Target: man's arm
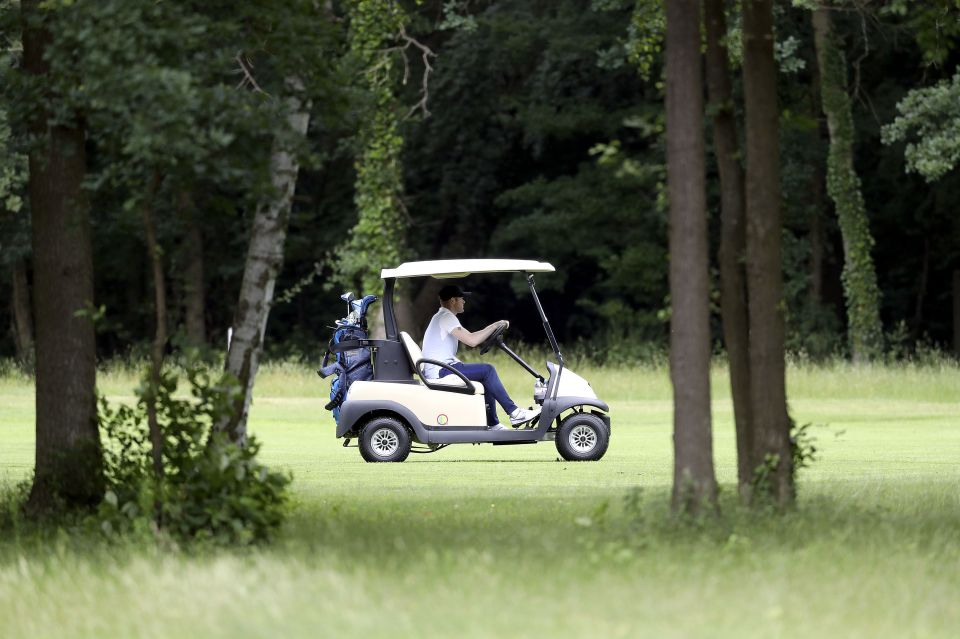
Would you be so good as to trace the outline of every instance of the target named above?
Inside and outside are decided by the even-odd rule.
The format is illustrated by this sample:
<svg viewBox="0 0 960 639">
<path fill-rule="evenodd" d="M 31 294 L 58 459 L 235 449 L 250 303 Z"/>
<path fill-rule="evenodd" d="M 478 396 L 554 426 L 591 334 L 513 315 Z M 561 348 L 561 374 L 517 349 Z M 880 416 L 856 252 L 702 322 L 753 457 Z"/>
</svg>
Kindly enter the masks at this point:
<svg viewBox="0 0 960 639">
<path fill-rule="evenodd" d="M 501 320 L 491 324 L 480 330 L 473 332 L 468 331 L 461 326 L 456 328 L 449 333 L 454 336 L 461 342 L 470 347 L 476 347 L 483 343 L 499 326 L 504 325 L 509 328 L 509 322 L 506 320 Z"/>
</svg>

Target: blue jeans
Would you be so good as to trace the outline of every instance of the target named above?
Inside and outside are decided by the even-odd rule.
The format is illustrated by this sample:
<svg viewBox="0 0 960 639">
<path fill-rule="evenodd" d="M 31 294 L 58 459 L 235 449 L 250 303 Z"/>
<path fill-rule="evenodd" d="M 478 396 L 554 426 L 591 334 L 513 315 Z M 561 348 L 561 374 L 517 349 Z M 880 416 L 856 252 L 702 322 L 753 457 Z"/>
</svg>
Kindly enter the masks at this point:
<svg viewBox="0 0 960 639">
<path fill-rule="evenodd" d="M 499 378 L 497 371 L 491 364 L 481 363 L 456 363 L 451 366 L 465 375 L 469 380 L 480 382 L 485 392 L 485 401 L 488 426 L 498 423 L 495 406 L 493 400 L 501 405 L 508 415 L 517 409 L 517 405 L 511 400 Z M 451 374 L 449 370 L 441 368 L 439 374 L 441 378 Z"/>
</svg>

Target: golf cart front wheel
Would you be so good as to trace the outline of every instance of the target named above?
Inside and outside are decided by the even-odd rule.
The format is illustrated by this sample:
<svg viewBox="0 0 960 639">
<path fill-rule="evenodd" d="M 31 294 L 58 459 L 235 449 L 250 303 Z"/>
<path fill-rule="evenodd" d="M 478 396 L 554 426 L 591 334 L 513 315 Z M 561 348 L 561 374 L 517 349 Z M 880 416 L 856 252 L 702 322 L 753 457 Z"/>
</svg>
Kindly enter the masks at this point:
<svg viewBox="0 0 960 639">
<path fill-rule="evenodd" d="M 411 449 L 411 440 L 410 435 L 405 426 L 397 418 L 382 416 L 370 420 L 363 428 L 359 442 L 359 448 L 362 458 L 368 462 L 403 462 L 408 456 Z"/>
<path fill-rule="evenodd" d="M 607 450 L 609 439 L 609 432 L 603 420 L 596 415 L 588 413 L 574 413 L 563 420 L 557 431 L 555 441 L 558 452 L 566 461 L 595 461 L 601 459 Z"/>
</svg>

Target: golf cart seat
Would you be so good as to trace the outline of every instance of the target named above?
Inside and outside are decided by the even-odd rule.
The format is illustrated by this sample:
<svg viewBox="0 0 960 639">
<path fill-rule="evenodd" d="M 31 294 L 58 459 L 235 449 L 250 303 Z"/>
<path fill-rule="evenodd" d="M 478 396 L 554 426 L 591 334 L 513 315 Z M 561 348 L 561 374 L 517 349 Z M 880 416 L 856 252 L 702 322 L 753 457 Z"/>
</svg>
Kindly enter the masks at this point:
<svg viewBox="0 0 960 639">
<path fill-rule="evenodd" d="M 430 360 L 424 360 L 421 349 L 406 331 L 400 331 L 400 337 L 409 360 L 411 367 L 414 371 L 414 377 L 419 379 L 426 387 L 437 390 L 479 395 L 485 394 L 482 384 L 469 381 L 457 370 L 441 362 Z M 451 374 L 441 378 L 429 379 L 422 373 L 422 368 L 425 363 L 433 364 L 449 370 Z"/>
</svg>

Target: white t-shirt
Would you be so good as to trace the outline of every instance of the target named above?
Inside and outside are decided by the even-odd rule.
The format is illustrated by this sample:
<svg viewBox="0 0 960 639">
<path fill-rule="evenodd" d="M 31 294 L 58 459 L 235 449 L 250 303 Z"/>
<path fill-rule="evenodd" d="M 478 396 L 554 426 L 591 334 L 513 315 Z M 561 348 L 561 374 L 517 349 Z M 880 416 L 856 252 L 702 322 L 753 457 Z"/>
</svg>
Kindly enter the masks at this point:
<svg viewBox="0 0 960 639">
<path fill-rule="evenodd" d="M 454 313 L 441 306 L 437 313 L 433 316 L 425 332 L 422 350 L 423 358 L 436 360 L 449 364 L 460 363 L 456 356 L 459 344 L 459 340 L 451 334 L 453 330 L 462 326 Z M 439 377 L 440 369 L 437 365 L 426 364 L 423 369 L 425 377 L 429 379 L 435 379 Z"/>
</svg>

